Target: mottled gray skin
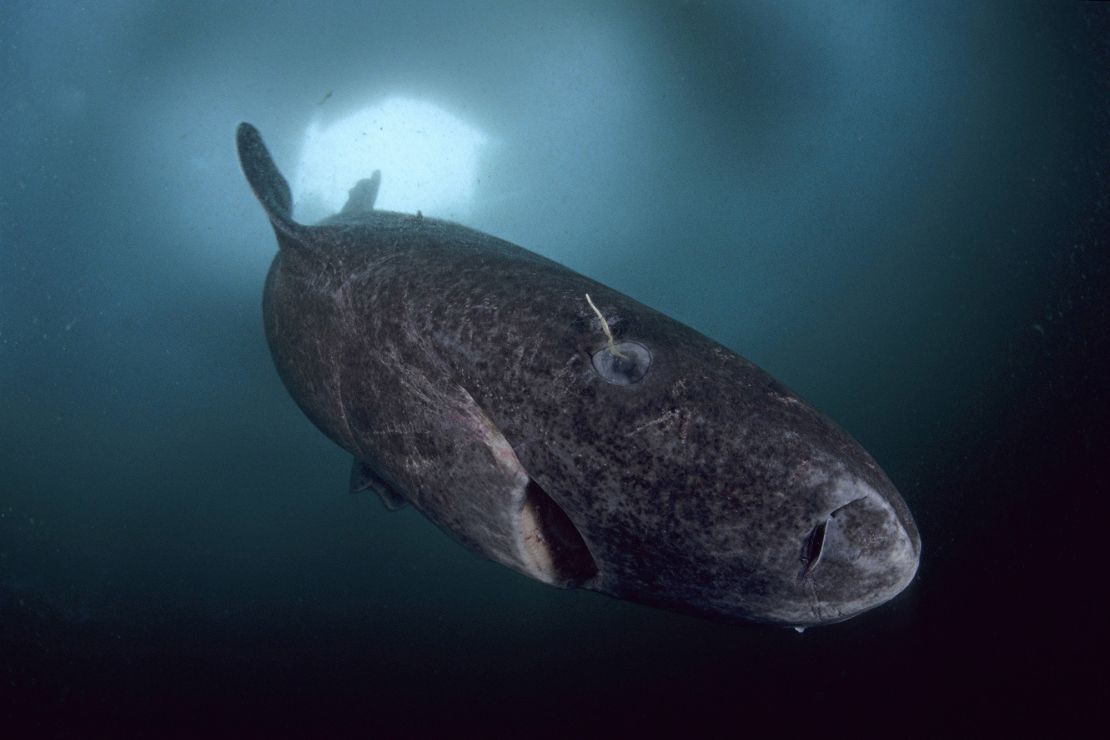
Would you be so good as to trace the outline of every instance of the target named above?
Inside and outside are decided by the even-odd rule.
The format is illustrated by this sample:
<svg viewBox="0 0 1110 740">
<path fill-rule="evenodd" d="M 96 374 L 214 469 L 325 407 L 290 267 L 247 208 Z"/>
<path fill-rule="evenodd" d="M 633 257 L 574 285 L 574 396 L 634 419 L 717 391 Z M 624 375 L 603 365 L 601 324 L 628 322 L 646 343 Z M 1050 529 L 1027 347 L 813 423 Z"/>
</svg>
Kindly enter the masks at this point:
<svg viewBox="0 0 1110 740">
<path fill-rule="evenodd" d="M 263 298 L 266 330 L 277 369 L 296 402 L 321 430 L 355 457 L 357 477 L 393 501 L 407 500 L 449 534 L 472 549 L 549 584 L 594 589 L 623 599 L 706 615 L 802 626 L 839 621 L 889 600 L 913 580 L 921 545 L 910 511 L 886 476 L 855 440 L 756 366 L 707 337 L 599 283 L 510 243 L 450 222 L 372 209 L 367 182 L 352 191 L 352 207 L 314 227 L 290 220 L 290 193 L 254 128 L 242 123 L 238 137 L 241 165 L 274 225 L 280 248 L 269 273 Z M 606 382 L 590 358 L 610 350 L 602 323 L 586 301 L 588 293 L 619 343 L 636 342 L 650 351 L 651 365 L 641 380 L 624 386 Z"/>
</svg>

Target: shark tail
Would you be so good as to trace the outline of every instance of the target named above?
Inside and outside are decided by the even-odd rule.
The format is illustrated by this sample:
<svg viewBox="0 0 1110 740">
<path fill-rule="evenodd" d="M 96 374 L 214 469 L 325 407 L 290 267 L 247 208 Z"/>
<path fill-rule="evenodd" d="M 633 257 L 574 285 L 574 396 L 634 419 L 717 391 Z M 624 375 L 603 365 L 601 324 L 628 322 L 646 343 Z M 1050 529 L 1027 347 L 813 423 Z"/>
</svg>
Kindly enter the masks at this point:
<svg viewBox="0 0 1110 740">
<path fill-rule="evenodd" d="M 243 122 L 238 125 L 236 138 L 238 154 L 241 167 L 253 192 L 263 207 L 277 236 L 279 245 L 283 249 L 289 248 L 295 251 L 311 251 L 310 241 L 304 238 L 308 228 L 292 219 L 292 193 L 288 183 L 276 166 L 258 130 L 249 123 Z"/>
</svg>

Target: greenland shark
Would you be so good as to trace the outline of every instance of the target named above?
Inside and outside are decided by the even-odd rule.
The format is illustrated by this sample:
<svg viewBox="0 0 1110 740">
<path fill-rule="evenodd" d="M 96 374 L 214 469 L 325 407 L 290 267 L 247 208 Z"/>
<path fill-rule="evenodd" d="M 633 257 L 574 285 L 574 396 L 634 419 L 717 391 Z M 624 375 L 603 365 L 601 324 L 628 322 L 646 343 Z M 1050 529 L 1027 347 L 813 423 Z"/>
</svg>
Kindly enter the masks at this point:
<svg viewBox="0 0 1110 740">
<path fill-rule="evenodd" d="M 375 491 L 390 510 L 410 504 L 465 547 L 532 578 L 559 587 L 582 587 L 630 601 L 729 620 L 749 620 L 803 628 L 846 619 L 889 600 L 911 583 L 918 566 L 921 543 L 911 512 L 884 472 L 854 439 L 754 364 L 680 322 L 544 257 L 492 236 L 445 220 L 374 209 L 381 174 L 356 184 L 344 209 L 314 226 L 293 221 L 291 192 L 255 128 L 243 122 L 236 133 L 240 164 L 276 235 L 278 246 L 264 289 L 263 312 L 267 338 L 278 373 L 298 406 L 321 431 L 352 455 L 351 491 Z"/>
</svg>

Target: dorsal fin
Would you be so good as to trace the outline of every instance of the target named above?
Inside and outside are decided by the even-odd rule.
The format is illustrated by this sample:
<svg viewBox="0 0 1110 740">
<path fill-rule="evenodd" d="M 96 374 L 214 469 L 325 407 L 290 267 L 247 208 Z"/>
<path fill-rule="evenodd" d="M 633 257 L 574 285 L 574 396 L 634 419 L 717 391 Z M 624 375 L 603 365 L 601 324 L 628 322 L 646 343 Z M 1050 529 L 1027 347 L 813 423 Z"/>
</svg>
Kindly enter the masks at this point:
<svg viewBox="0 0 1110 740">
<path fill-rule="evenodd" d="M 283 248 L 303 249 L 312 251 L 304 239 L 305 228 L 292 219 L 292 200 L 290 187 L 276 166 L 257 129 L 244 121 L 237 128 L 237 148 L 241 167 L 252 190 L 264 209 L 278 237 L 279 245 Z"/>
<path fill-rule="evenodd" d="M 369 179 L 361 179 L 355 186 L 349 190 L 349 197 L 339 215 L 347 215 L 371 212 L 374 208 L 381 181 L 381 175 L 380 170 L 375 170 Z"/>
</svg>

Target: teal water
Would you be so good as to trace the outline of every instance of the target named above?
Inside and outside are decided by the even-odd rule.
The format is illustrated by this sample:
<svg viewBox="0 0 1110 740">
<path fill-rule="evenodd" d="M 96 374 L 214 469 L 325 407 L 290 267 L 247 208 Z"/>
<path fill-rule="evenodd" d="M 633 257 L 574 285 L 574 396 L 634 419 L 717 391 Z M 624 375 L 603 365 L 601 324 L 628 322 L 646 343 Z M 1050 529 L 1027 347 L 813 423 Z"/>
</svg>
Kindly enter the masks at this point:
<svg viewBox="0 0 1110 740">
<path fill-rule="evenodd" d="M 1106 621 L 1099 594 L 1110 356 L 1107 278 L 1110 10 L 1099 4 L 637 3 L 116 3 L 9 2 L 0 7 L 0 673 L 0 718 L 26 735 L 259 735 L 302 731 L 540 735 L 734 731 L 771 719 L 784 731 L 848 723 L 863 735 L 906 716 L 925 734 L 1036 717 L 1076 722 L 1108 689 L 1096 637 Z M 471 555 L 411 510 L 388 514 L 374 498 L 346 495 L 349 460 L 300 414 L 274 372 L 261 328 L 260 295 L 274 240 L 236 165 L 232 135 L 241 119 L 260 126 L 281 165 L 292 172 L 308 125 L 332 123 L 393 95 L 432 102 L 485 134 L 464 222 L 540 252 L 678 318 L 757 362 L 855 435 L 882 465 L 914 511 L 925 544 L 919 577 L 896 601 L 843 624 L 805 632 L 717 623 L 538 584 Z"/>
</svg>

